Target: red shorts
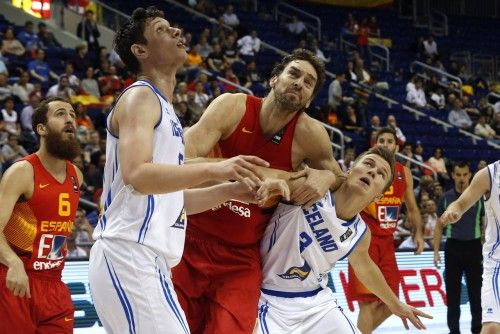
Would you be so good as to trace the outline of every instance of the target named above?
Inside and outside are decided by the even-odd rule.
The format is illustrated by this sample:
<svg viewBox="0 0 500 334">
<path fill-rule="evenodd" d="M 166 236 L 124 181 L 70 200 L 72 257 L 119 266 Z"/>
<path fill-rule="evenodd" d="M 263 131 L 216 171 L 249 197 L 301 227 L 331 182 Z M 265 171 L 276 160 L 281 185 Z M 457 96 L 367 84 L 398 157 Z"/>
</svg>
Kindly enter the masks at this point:
<svg viewBox="0 0 500 334">
<path fill-rule="evenodd" d="M 214 242 L 186 236 L 185 247 L 182 261 L 172 270 L 173 280 L 178 299 L 185 313 L 192 334 L 252 333 L 256 322 L 259 296 L 262 277 L 259 247 L 238 248 Z"/>
<path fill-rule="evenodd" d="M 369 254 L 374 263 L 379 267 L 387 283 L 396 296 L 399 296 L 399 289 L 400 277 L 397 265 L 394 246 L 394 240 L 392 236 L 382 237 L 378 237 L 372 234 L 369 249 Z M 369 291 L 357 278 L 351 266 L 349 264 L 349 287 L 348 291 L 350 299 L 366 302 L 379 301 L 381 300 Z"/>
<path fill-rule="evenodd" d="M 70 293 L 65 283 L 64 284 L 58 276 L 29 272 L 28 274 L 31 298 L 24 297 L 22 298 L 14 296 L 10 290 L 6 287 L 6 279 L 7 267 L 0 264 L 0 317 L 1 331 L 7 330 L 9 334 L 54 334 L 73 333 L 74 315 L 74 307 L 72 302 Z"/>
</svg>

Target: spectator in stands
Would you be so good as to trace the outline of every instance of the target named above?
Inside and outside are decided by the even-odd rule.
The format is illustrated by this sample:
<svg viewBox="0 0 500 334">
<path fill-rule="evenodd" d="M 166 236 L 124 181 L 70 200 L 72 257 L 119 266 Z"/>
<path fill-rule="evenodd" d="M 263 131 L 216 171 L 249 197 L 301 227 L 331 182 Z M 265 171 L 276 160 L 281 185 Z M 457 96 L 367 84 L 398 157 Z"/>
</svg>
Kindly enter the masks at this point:
<svg viewBox="0 0 500 334">
<path fill-rule="evenodd" d="M 15 162 L 19 160 L 28 155 L 25 149 L 20 145 L 19 145 L 18 141 L 19 135 L 11 133 L 8 136 L 8 140 L 6 144 L 4 144 L 1 150 L 4 162 L 3 163 L 3 169 L 4 171 L 9 167 Z"/>
<path fill-rule="evenodd" d="M 443 156 L 443 151 L 441 147 L 437 146 L 434 150 L 433 155 L 428 161 L 431 166 L 435 171 L 438 174 L 439 178 L 446 181 L 449 180 L 449 176 L 446 168 L 446 164 L 444 159 Z"/>
<path fill-rule="evenodd" d="M 21 130 L 21 134 L 19 140 L 25 149 L 30 153 L 34 152 L 38 146 L 37 137 L 33 129 L 32 122 L 32 116 L 35 110 L 40 103 L 41 99 L 40 95 L 34 92 L 29 95 L 29 104 L 24 107 L 21 112 L 20 116 Z"/>
<path fill-rule="evenodd" d="M 343 104 L 353 104 L 353 98 L 344 96 L 343 93 L 342 84 L 346 81 L 345 77 L 345 73 L 341 72 L 336 73 L 336 77 L 329 86 L 328 93 L 328 105 L 333 111 L 337 111 L 339 107 Z"/>
<path fill-rule="evenodd" d="M 98 131 L 92 130 L 88 132 L 89 134 L 89 139 L 87 144 L 83 147 L 84 158 L 86 162 L 90 162 L 91 160 L 91 156 L 96 153 L 100 153 L 101 149 L 100 144 L 100 136 Z M 89 130 L 89 127 L 85 127 L 86 130 Z"/>
<path fill-rule="evenodd" d="M 239 56 L 239 50 L 237 44 L 236 46 L 235 37 L 236 39 L 235 34 L 230 34 L 227 38 L 222 49 L 222 51 L 224 55 L 224 59 L 227 64 L 231 65 L 236 62 L 242 62 L 242 61 Z"/>
<path fill-rule="evenodd" d="M 88 256 L 87 252 L 81 247 L 76 245 L 76 235 L 77 233 L 74 227 L 71 233 L 67 236 L 66 241 L 67 252 L 65 258 L 68 259 L 79 259 L 84 258 Z"/>
<path fill-rule="evenodd" d="M 412 92 L 416 90 L 416 86 L 415 84 L 418 79 L 419 81 L 417 73 L 411 73 L 411 76 L 409 81 L 406 86 L 406 92 L 408 93 Z"/>
<path fill-rule="evenodd" d="M 12 96 L 8 96 L 4 101 L 4 107 L 0 113 L 0 131 L 3 130 L 4 132 L 3 136 L 0 139 L 0 143 L 4 142 L 7 138 L 7 134 L 14 134 L 18 136 L 20 135 L 21 131 L 18 114 L 14 109 L 14 99 Z"/>
<path fill-rule="evenodd" d="M 1 53 L 5 56 L 11 56 L 22 57 L 26 51 L 22 43 L 14 37 L 14 31 L 12 27 L 7 28 L 3 37 L 1 49 Z"/>
<path fill-rule="evenodd" d="M 371 86 L 377 89 L 384 90 L 388 90 L 389 86 L 387 82 L 377 82 L 364 67 L 364 60 L 361 58 L 357 58 L 355 61 L 355 72 L 358 78 L 359 82 L 369 86 Z"/>
<path fill-rule="evenodd" d="M 406 238 L 398 247 L 397 249 L 400 250 L 413 250 L 413 251 L 417 249 L 417 245 L 415 241 L 415 238 L 416 234 L 413 227 L 412 227 L 411 231 L 411 235 Z M 424 250 L 428 250 L 431 249 L 430 245 L 426 242 L 424 242 Z M 422 226 L 422 233 L 424 229 L 424 226 Z"/>
<path fill-rule="evenodd" d="M 77 36 L 87 42 L 88 49 L 96 55 L 99 50 L 99 41 L 100 33 L 94 16 L 94 12 L 90 9 L 85 11 L 85 15 L 82 21 L 78 24 L 77 29 Z"/>
<path fill-rule="evenodd" d="M 427 105 L 426 96 L 425 98 L 425 93 L 422 87 L 423 85 L 422 80 L 416 80 L 415 83 L 415 88 L 409 90 L 406 97 L 406 101 L 413 107 L 415 108 L 422 109 L 426 107 Z"/>
<path fill-rule="evenodd" d="M 263 81 L 261 73 L 257 70 L 256 63 L 255 61 L 252 61 L 247 64 L 246 70 L 244 74 L 245 83 L 245 87 L 256 91 L 256 93 L 259 92 L 263 93 L 265 91 L 265 87 L 262 83 Z"/>
<path fill-rule="evenodd" d="M 189 108 L 188 104 L 185 101 L 181 101 L 175 105 L 175 112 L 180 121 L 183 128 L 191 125 L 191 122 L 192 112 Z"/>
<path fill-rule="evenodd" d="M 92 236 L 94 228 L 90 224 L 87 218 L 85 209 L 78 208 L 75 216 L 73 229 L 76 233 L 76 243 L 79 244 L 92 243 L 93 241 Z"/>
<path fill-rule="evenodd" d="M 436 109 L 441 110 L 445 108 L 446 106 L 446 99 L 443 93 L 443 89 L 439 86 L 436 91 L 431 91 L 429 95 L 430 95 L 430 104 L 436 108 Z"/>
<path fill-rule="evenodd" d="M 475 122 L 476 122 L 481 114 L 478 108 L 475 107 L 470 101 L 469 97 L 466 95 L 464 95 L 462 99 L 462 107 L 470 117 L 474 123 Z"/>
<path fill-rule="evenodd" d="M 238 77 L 236 76 L 231 68 L 227 68 L 224 73 L 224 78 L 228 81 L 233 83 L 237 85 L 241 85 L 240 84 Z M 238 89 L 235 86 L 225 82 L 223 83 L 224 91 L 227 92 L 234 92 Z"/>
<path fill-rule="evenodd" d="M 429 175 L 423 175 L 420 179 L 418 186 L 414 189 L 414 193 L 416 198 L 420 204 L 419 205 L 422 209 L 424 206 L 424 201 L 422 201 L 422 197 L 421 195 L 425 193 L 426 194 L 428 198 L 424 200 L 428 200 L 430 199 L 428 195 L 432 192 L 432 186 L 434 182 L 433 176 Z"/>
<path fill-rule="evenodd" d="M 482 159 L 478 161 L 476 172 L 486 167 L 487 167 L 488 163 L 486 160 Z"/>
<path fill-rule="evenodd" d="M 216 9 L 215 5 L 209 0 L 189 0 L 189 5 L 193 7 L 198 11 L 209 16 L 215 16 L 217 12 Z"/>
<path fill-rule="evenodd" d="M 47 98 L 54 97 L 60 97 L 65 99 L 70 100 L 71 97 L 76 95 L 75 91 L 70 87 L 68 77 L 65 75 L 61 75 L 58 84 L 56 84 L 49 88 L 49 89 L 46 96 Z"/>
<path fill-rule="evenodd" d="M 420 171 L 417 165 L 413 163 L 408 159 L 400 158 L 402 157 L 396 157 L 396 159 L 402 163 L 404 165 L 411 170 L 412 175 L 418 175 Z M 414 159 L 413 147 L 411 143 L 404 143 L 402 151 L 401 149 L 401 154 L 411 159 Z"/>
<path fill-rule="evenodd" d="M 434 59 L 439 55 L 438 51 L 438 47 L 433 35 L 431 34 L 430 33 L 427 39 L 423 41 L 424 51 L 425 56 L 432 58 L 430 59 Z"/>
<path fill-rule="evenodd" d="M 424 216 L 423 214 L 424 221 L 423 219 L 424 227 L 424 237 L 433 237 L 434 233 L 434 230 L 438 219 L 436 202 L 434 200 L 430 199 L 424 203 L 423 208 Z"/>
<path fill-rule="evenodd" d="M 32 21 L 26 21 L 25 26 L 24 24 L 24 29 L 18 33 L 17 38 L 25 47 L 26 50 L 31 51 L 35 50 L 39 47 L 41 47 L 39 39 L 37 34 L 34 33 L 34 26 Z"/>
<path fill-rule="evenodd" d="M 182 102 L 183 102 L 187 103 L 188 99 L 188 86 L 186 82 L 180 82 L 177 86 L 177 90 L 175 94 L 174 95 L 174 104 L 178 104 Z"/>
<path fill-rule="evenodd" d="M 197 68 L 203 63 L 203 59 L 201 55 L 199 54 L 198 50 L 198 46 L 197 45 L 193 47 L 192 47 L 190 51 L 188 52 L 185 65 L 188 69 L 192 69 Z"/>
<path fill-rule="evenodd" d="M 50 66 L 45 62 L 45 51 L 42 49 L 37 49 L 36 54 L 36 59 L 28 63 L 28 67 L 31 77 L 37 80 L 42 83 L 49 81 L 50 78 L 57 80 L 59 79 L 59 76 L 51 70 Z"/>
<path fill-rule="evenodd" d="M 310 48 L 313 53 L 324 62 L 326 63 L 330 62 L 330 57 L 327 58 L 324 54 L 322 50 L 320 49 L 318 44 L 318 40 L 314 38 L 311 42 L 311 48 Z"/>
<path fill-rule="evenodd" d="M 394 115 L 388 115 L 387 122 L 387 126 L 393 129 L 396 133 L 398 144 L 401 148 L 405 143 L 406 141 L 406 137 L 402 131 L 397 125 L 397 123 L 396 119 Z"/>
<path fill-rule="evenodd" d="M 17 81 L 12 88 L 12 94 L 16 96 L 25 104 L 27 104 L 29 100 L 29 96 L 31 92 L 33 92 L 34 88 L 33 84 L 29 83 L 30 77 L 28 72 L 24 71 L 20 74 L 18 81 Z M 0 89 L 1 91 L 1 86 Z"/>
<path fill-rule="evenodd" d="M 343 172 L 347 172 L 353 165 L 356 157 L 354 148 L 347 148 L 344 154 L 344 158 L 339 160 L 338 162 Z"/>
<path fill-rule="evenodd" d="M 225 61 L 223 52 L 222 52 L 220 44 L 214 42 L 213 47 L 213 52 L 209 55 L 207 60 L 207 64 L 210 70 L 217 72 L 222 72 L 228 65 Z"/>
<path fill-rule="evenodd" d="M 209 95 L 207 95 L 204 91 L 203 83 L 201 82 L 197 82 L 195 87 L 194 96 L 194 104 L 200 108 L 200 110 L 204 110 L 207 106 L 210 99 Z"/>
<path fill-rule="evenodd" d="M 374 37 L 379 38 L 380 36 L 380 30 L 377 19 L 375 16 L 371 16 L 369 21 L 368 24 L 368 34 L 370 37 Z"/>
<path fill-rule="evenodd" d="M 370 147 L 374 146 L 375 144 L 377 132 L 381 129 L 381 122 L 379 116 L 375 115 L 373 115 L 370 121 L 370 126 L 369 130 L 370 136 L 369 135 L 370 141 Z"/>
<path fill-rule="evenodd" d="M 78 102 L 74 104 L 74 108 L 76 116 L 76 123 L 79 128 L 85 128 L 85 130 L 89 132 L 94 131 L 94 125 L 92 120 L 87 114 L 87 107 L 81 103 L 79 102 Z M 99 142 L 97 139 L 97 143 Z"/>
<path fill-rule="evenodd" d="M 290 23 L 286 24 L 286 28 L 288 32 L 289 33 L 293 36 L 299 39 L 303 39 L 306 38 L 307 34 L 307 29 L 303 21 L 300 20 L 297 15 L 293 15 Z"/>
<path fill-rule="evenodd" d="M 353 105 L 348 105 L 346 108 L 346 112 L 344 117 L 342 121 L 344 129 L 347 131 L 355 132 L 361 135 L 365 134 L 365 130 L 362 123 L 361 118 L 356 110 Z"/>
<path fill-rule="evenodd" d="M 47 26 L 44 22 L 40 22 L 39 24 L 38 22 L 38 37 L 40 45 L 40 47 L 45 49 L 48 48 L 60 48 L 62 47 L 61 43 L 59 43 L 55 37 L 52 32 L 49 31 Z"/>
<path fill-rule="evenodd" d="M 76 92 L 79 92 L 80 88 L 80 81 L 78 77 L 74 74 L 74 67 L 72 63 L 68 61 L 65 65 L 64 75 L 68 78 L 69 84 L 72 89 Z"/>
<path fill-rule="evenodd" d="M 109 68 L 109 72 L 100 77 L 98 80 L 100 87 L 101 87 L 102 95 L 113 95 L 121 91 L 123 87 L 123 83 L 121 78 L 117 74 L 116 67 L 112 65 Z"/>
<path fill-rule="evenodd" d="M 346 80 L 356 82 L 358 81 L 358 79 L 357 75 L 354 70 L 354 63 L 351 59 L 347 64 L 346 76 Z"/>
<path fill-rule="evenodd" d="M 89 66 L 90 67 L 92 63 L 89 57 L 88 52 L 88 48 L 86 44 L 82 44 L 76 47 L 76 54 L 71 61 L 74 67 L 74 70 L 78 73 L 85 73 L 85 72 Z"/>
<path fill-rule="evenodd" d="M 0 103 L 4 102 L 8 96 L 9 98 L 13 93 L 13 87 L 8 84 L 8 77 L 6 74 L 2 73 L 0 73 Z"/>
<path fill-rule="evenodd" d="M 420 140 L 417 140 L 416 143 L 413 156 L 414 159 L 422 163 L 424 163 L 423 156 L 422 157 L 424 149 L 424 148 Z"/>
<path fill-rule="evenodd" d="M 257 30 L 252 30 L 250 34 L 243 37 L 237 41 L 237 44 L 240 49 L 240 54 L 245 61 L 247 62 L 253 59 L 257 54 L 260 50 L 261 46 L 261 41 L 257 34 Z"/>
<path fill-rule="evenodd" d="M 431 195 L 432 193 L 432 199 L 437 202 L 438 201 L 440 200 L 444 193 L 444 189 L 442 185 L 439 181 L 434 181 L 432 186 L 432 190 Z"/>
<path fill-rule="evenodd" d="M 461 64 L 459 67 L 458 75 L 457 76 L 461 79 L 463 84 L 469 84 L 471 79 L 472 79 L 472 75 L 468 70 L 466 65 L 465 64 Z"/>
<path fill-rule="evenodd" d="M 496 134 L 500 134 L 500 112 L 496 112 L 498 113 L 494 113 L 491 123 L 491 127 L 495 132 Z"/>
<path fill-rule="evenodd" d="M 4 58 L 3 57 L 0 49 L 0 74 L 4 74 L 8 76 L 9 74 L 9 72 L 5 62 L 8 61 Z M 3 60 L 5 59 L 5 61 Z"/>
<path fill-rule="evenodd" d="M 462 107 L 462 103 L 460 99 L 456 98 L 453 102 L 453 108 L 449 113 L 448 118 L 448 122 L 455 126 L 465 130 L 469 130 L 472 126 L 473 124 L 471 119 L 467 113 Z"/>
<path fill-rule="evenodd" d="M 473 132 L 477 135 L 486 139 L 500 139 L 500 136 L 496 134 L 496 132 L 492 129 L 490 125 L 486 123 L 486 116 L 482 115 L 478 118 L 478 122 L 475 127 Z"/>
<path fill-rule="evenodd" d="M 213 50 L 212 46 L 208 43 L 208 40 L 206 36 L 201 36 L 199 41 L 197 45 L 199 54 L 200 54 L 205 61 Z"/>
<path fill-rule="evenodd" d="M 344 24 L 344 26 L 342 29 L 342 34 L 347 35 L 357 34 L 358 26 L 357 22 L 352 13 L 349 13 Z"/>
<path fill-rule="evenodd" d="M 92 67 L 88 67 L 85 73 L 85 77 L 81 82 L 81 88 L 85 94 L 88 94 L 93 96 L 100 97 L 101 95 L 100 93 L 98 81 L 95 79 L 94 74 L 94 68 Z"/>
<path fill-rule="evenodd" d="M 222 16 L 222 19 L 225 24 L 235 29 L 240 25 L 240 22 L 237 16 L 234 12 L 234 8 L 233 5 L 229 4 L 226 8 L 226 10 Z"/>
</svg>

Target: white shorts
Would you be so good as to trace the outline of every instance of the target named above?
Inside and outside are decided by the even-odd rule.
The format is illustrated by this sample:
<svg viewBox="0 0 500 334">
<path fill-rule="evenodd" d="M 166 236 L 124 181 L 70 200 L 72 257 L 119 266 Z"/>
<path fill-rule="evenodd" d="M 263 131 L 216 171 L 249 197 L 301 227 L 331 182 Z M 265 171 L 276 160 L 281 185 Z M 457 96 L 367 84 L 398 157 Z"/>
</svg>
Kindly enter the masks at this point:
<svg viewBox="0 0 500 334">
<path fill-rule="evenodd" d="M 483 279 L 481 293 L 482 315 L 482 323 L 491 322 L 500 323 L 500 263 L 487 258 L 484 262 Z"/>
<path fill-rule="evenodd" d="M 303 334 L 307 333 L 336 334 L 356 334 L 360 333 L 354 323 L 344 315 L 342 309 L 338 306 L 330 289 L 327 288 L 322 290 L 314 296 L 310 297 L 301 297 L 289 298 L 273 296 L 261 292 L 259 303 L 258 322 L 255 333 L 262 334 Z"/>
<path fill-rule="evenodd" d="M 150 333 L 189 334 L 189 330 L 184 313 L 180 306 L 173 288 L 170 271 L 165 261 L 148 248 L 133 242 L 114 239 L 100 239 L 92 246 L 89 263 L 89 284 L 95 307 L 99 317 L 107 333 Z"/>
</svg>

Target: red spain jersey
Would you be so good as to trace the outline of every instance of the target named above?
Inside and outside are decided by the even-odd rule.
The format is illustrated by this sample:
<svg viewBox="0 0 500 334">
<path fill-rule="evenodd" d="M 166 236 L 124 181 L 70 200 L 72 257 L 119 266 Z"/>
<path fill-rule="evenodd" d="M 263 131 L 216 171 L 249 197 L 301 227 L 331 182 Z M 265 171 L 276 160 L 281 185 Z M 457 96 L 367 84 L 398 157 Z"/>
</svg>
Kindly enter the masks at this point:
<svg viewBox="0 0 500 334">
<path fill-rule="evenodd" d="M 19 200 L 14 207 L 12 215 L 5 228 L 4 233 L 9 244 L 24 263 L 27 271 L 45 272 L 60 276 L 62 270 L 64 266 L 64 259 L 67 251 L 66 244 L 66 237 L 71 233 L 80 195 L 78 178 L 75 168 L 70 162 L 66 162 L 66 179 L 62 184 L 54 178 L 43 166 L 39 158 L 35 153 L 24 158 L 33 166 L 34 176 L 34 188 L 32 197 L 26 201 Z"/>
<path fill-rule="evenodd" d="M 262 132 L 259 119 L 262 99 L 252 96 L 247 96 L 245 113 L 237 127 L 227 139 L 220 141 L 215 155 L 220 157 L 229 158 L 239 155 L 255 155 L 269 162 L 271 168 L 292 171 L 291 151 L 295 128 L 300 112 L 280 131 L 272 138 L 266 138 Z M 231 200 L 217 207 L 199 214 L 189 216 L 187 232 L 193 235 L 208 237 L 231 245 L 242 246 L 255 245 L 261 239 L 274 208 L 268 209 L 263 209 L 254 204 Z"/>
<path fill-rule="evenodd" d="M 360 214 L 369 227 L 372 235 L 383 236 L 388 236 L 393 234 L 396 228 L 401 206 L 404 201 L 404 197 L 407 185 L 404 166 L 397 161 L 395 165 L 393 184 L 391 186 L 384 194 L 383 198 L 379 201 L 370 203 Z"/>
</svg>

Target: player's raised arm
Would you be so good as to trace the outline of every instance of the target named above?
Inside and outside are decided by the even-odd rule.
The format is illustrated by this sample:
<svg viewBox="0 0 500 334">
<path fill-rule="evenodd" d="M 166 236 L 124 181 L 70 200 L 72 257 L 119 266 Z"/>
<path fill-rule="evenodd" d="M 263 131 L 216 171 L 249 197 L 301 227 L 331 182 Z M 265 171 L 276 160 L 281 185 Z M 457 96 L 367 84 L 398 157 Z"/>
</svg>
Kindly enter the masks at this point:
<svg viewBox="0 0 500 334">
<path fill-rule="evenodd" d="M 439 222 L 444 225 L 456 223 L 467 210 L 475 203 L 479 200 L 482 195 L 489 191 L 490 182 L 488 168 L 484 168 L 479 171 L 476 174 L 473 178 L 470 185 L 461 195 L 458 199 L 449 205 L 439 219 Z"/>
<path fill-rule="evenodd" d="M 24 161 L 13 164 L 4 174 L 0 183 L 0 201 L 2 209 L 0 211 L 0 262 L 8 267 L 6 282 L 6 286 L 15 296 L 22 297 L 26 296 L 30 297 L 29 281 L 22 261 L 9 245 L 3 232 L 11 216 L 14 206 L 21 196 L 30 196 L 33 191 L 33 169 L 29 163 Z"/>
</svg>

